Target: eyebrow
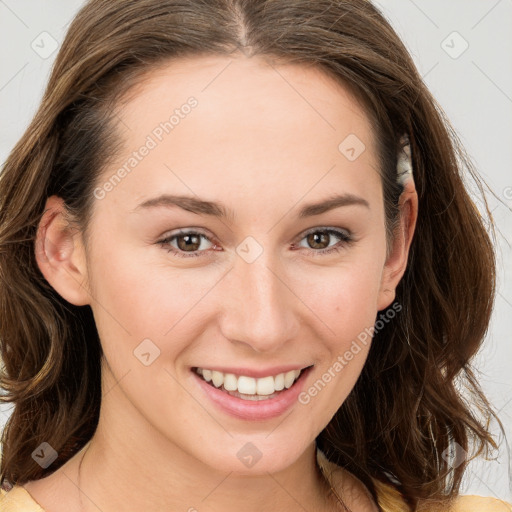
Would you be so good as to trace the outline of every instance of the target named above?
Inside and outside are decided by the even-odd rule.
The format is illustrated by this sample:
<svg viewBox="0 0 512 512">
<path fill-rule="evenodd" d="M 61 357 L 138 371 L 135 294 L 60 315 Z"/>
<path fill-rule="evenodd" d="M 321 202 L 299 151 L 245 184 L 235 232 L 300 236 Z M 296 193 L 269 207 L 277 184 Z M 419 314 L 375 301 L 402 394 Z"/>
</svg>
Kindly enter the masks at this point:
<svg viewBox="0 0 512 512">
<path fill-rule="evenodd" d="M 159 196 L 145 201 L 138 205 L 132 212 L 133 213 L 143 208 L 143 210 L 162 207 L 171 208 L 175 206 L 199 215 L 208 215 L 233 221 L 235 217 L 234 212 L 220 203 L 199 199 L 195 197 L 189 196 L 163 194 Z M 318 215 L 339 207 L 359 205 L 370 209 L 368 201 L 361 197 L 346 193 L 347 194 L 334 195 L 315 203 L 309 203 L 302 207 L 298 214 L 299 219 Z"/>
</svg>

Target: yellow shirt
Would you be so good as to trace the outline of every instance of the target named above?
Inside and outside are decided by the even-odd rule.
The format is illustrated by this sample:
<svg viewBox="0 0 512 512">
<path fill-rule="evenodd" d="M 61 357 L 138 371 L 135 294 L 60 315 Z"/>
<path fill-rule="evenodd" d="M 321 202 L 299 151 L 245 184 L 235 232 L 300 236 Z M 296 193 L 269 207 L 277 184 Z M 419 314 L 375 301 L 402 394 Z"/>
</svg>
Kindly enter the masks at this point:
<svg viewBox="0 0 512 512">
<path fill-rule="evenodd" d="M 451 507 L 445 505 L 441 507 L 426 503 L 419 508 L 418 512 L 512 512 L 512 505 L 499 499 L 477 496 L 459 496 Z M 46 512 L 22 486 L 15 485 L 10 491 L 0 490 L 0 512 Z M 399 493 L 393 486 L 375 480 L 379 506 L 385 512 L 409 512 L 409 509 Z M 328 461 L 323 453 L 318 449 L 317 454 L 317 460 L 327 476 L 334 470 L 339 468 L 334 464 Z"/>
</svg>

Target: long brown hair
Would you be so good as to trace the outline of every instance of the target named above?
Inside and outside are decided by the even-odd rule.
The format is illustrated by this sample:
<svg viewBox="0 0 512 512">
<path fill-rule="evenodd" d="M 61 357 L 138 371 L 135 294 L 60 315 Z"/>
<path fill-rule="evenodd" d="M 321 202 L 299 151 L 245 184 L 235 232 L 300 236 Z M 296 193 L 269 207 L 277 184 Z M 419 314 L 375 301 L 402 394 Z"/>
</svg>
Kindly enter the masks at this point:
<svg viewBox="0 0 512 512">
<path fill-rule="evenodd" d="M 102 171 L 122 144 L 115 131 L 117 103 L 146 73 L 176 58 L 203 55 L 228 55 L 240 49 L 246 56 L 261 55 L 285 62 L 318 66 L 356 94 L 373 120 L 379 148 L 388 229 L 396 224 L 400 189 L 396 179 L 397 152 L 402 134 L 409 134 L 420 213 L 406 271 L 396 293 L 401 312 L 375 335 L 366 364 L 351 394 L 316 441 L 330 459 L 352 471 L 375 494 L 374 479 L 395 485 L 414 508 L 420 498 L 456 495 L 468 460 L 454 467 L 444 451 L 453 446 L 477 453 L 496 445 L 488 430 L 488 422 L 494 415 L 468 364 L 482 343 L 490 318 L 495 293 L 495 262 L 492 244 L 479 213 L 463 185 L 464 173 L 472 174 L 482 193 L 482 185 L 438 105 L 425 86 L 401 40 L 378 10 L 367 0 L 123 0 L 88 0 L 72 23 L 58 55 L 43 99 L 34 119 L 7 159 L 0 180 L 0 324 L 3 400 L 16 405 L 2 435 L 1 482 L 22 483 L 46 476 L 62 465 L 90 439 L 97 425 L 101 400 L 101 347 L 90 306 L 72 306 L 57 294 L 40 273 L 34 257 L 34 239 L 47 197 L 54 194 L 63 198 L 70 213 L 86 234 L 94 201 L 93 191 Z M 30 456 L 41 442 L 48 442 L 58 453 L 57 461 L 44 470 Z M 457 388 L 462 378 L 471 392 L 478 410 L 471 410 Z"/>
</svg>

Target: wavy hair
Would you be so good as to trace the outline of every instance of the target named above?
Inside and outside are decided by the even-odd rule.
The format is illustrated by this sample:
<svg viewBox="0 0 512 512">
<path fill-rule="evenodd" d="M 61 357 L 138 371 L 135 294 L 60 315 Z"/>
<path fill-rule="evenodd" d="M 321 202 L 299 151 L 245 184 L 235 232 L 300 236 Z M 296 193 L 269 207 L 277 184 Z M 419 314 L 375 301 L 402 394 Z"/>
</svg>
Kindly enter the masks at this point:
<svg viewBox="0 0 512 512">
<path fill-rule="evenodd" d="M 122 142 L 116 131 L 116 106 L 147 73 L 177 58 L 210 55 L 228 55 L 241 50 L 247 57 L 259 55 L 281 62 L 317 66 L 357 96 L 373 122 L 378 146 L 388 232 L 392 236 L 399 214 L 397 203 L 401 190 L 396 179 L 397 153 L 403 133 L 409 136 L 420 212 L 405 274 L 398 287 L 396 299 L 402 308 L 394 320 L 376 333 L 366 363 L 352 392 L 316 440 L 329 459 L 353 472 L 376 495 L 374 479 L 396 486 L 414 510 L 419 499 L 456 496 L 468 460 L 453 468 L 444 451 L 457 445 L 478 455 L 497 445 L 489 432 L 489 420 L 496 416 L 472 372 L 470 361 L 481 345 L 488 327 L 495 294 L 495 258 L 492 240 L 464 184 L 465 174 L 471 174 L 483 196 L 482 184 L 438 104 L 427 89 L 403 43 L 378 9 L 367 0 L 88 0 L 73 20 L 57 57 L 44 96 L 32 122 L 10 154 L 0 176 L 0 336 L 3 365 L 0 383 L 5 392 L 1 400 L 15 405 L 3 433 L 0 482 L 23 483 L 46 476 L 67 461 L 91 438 L 97 425 L 101 401 L 101 346 L 90 306 L 72 306 L 53 290 L 36 265 L 34 247 L 36 232 L 48 196 L 55 194 L 63 198 L 69 212 L 86 235 L 94 202 L 93 191 L 105 166 L 114 158 Z M 46 470 L 37 465 L 30 455 L 41 442 L 48 442 L 58 453 L 58 459 Z M 463 379 L 475 407 L 474 411 L 458 387 Z"/>
</svg>

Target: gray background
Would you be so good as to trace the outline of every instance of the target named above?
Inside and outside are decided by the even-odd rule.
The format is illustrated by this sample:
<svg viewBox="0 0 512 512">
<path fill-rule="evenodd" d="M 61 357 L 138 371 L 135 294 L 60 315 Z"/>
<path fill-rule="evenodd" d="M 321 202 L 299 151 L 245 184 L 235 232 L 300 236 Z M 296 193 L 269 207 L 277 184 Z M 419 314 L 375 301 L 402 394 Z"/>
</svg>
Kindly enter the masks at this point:
<svg viewBox="0 0 512 512">
<path fill-rule="evenodd" d="M 489 195 L 490 206 L 498 228 L 498 247 L 499 269 L 497 302 L 486 343 L 474 361 L 482 385 L 499 414 L 510 442 L 512 438 L 512 345 L 510 335 L 512 324 L 512 211 L 512 122 L 512 0 L 375 0 L 404 40 L 427 84 L 449 117 L 481 174 L 501 201 Z M 70 21 L 83 2 L 78 0 L 0 0 L 0 163 L 4 162 L 10 150 L 26 128 L 38 105 L 53 61 Z M 499 497 L 511 501 L 510 468 L 510 452 L 502 438 L 497 460 L 472 462 L 464 483 L 464 493 Z M 0 427 L 8 417 L 9 407 L 0 408 Z"/>
</svg>

